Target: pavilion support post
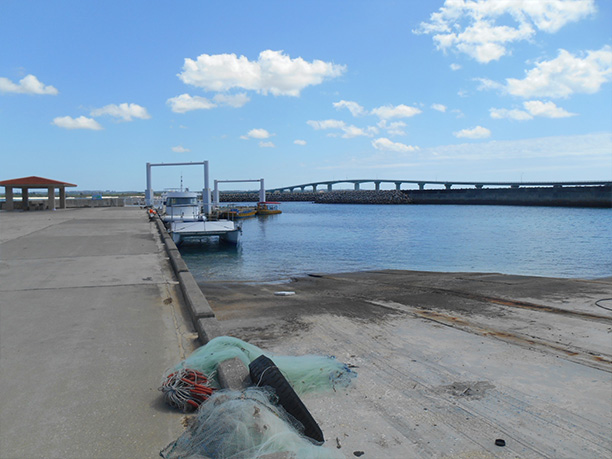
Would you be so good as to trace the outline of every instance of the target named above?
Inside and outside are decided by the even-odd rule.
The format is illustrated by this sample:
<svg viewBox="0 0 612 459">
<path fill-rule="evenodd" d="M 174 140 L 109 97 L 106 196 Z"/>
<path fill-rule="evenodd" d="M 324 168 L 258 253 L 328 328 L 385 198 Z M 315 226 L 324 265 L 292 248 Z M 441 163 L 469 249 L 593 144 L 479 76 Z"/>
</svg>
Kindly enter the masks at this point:
<svg viewBox="0 0 612 459">
<path fill-rule="evenodd" d="M 11 187 L 5 187 L 5 201 L 4 210 L 8 210 L 10 211 L 14 210 L 14 197 L 13 188 Z"/>
<path fill-rule="evenodd" d="M 22 188 L 22 210 L 29 210 L 29 190 L 27 187 L 23 187 L 25 188 Z"/>
<path fill-rule="evenodd" d="M 50 210 L 54 210 L 56 209 L 55 204 L 55 188 L 51 186 L 51 187 L 48 188 L 48 209 Z"/>
<path fill-rule="evenodd" d="M 66 192 L 65 187 L 60 187 L 59 190 L 59 197 L 60 199 L 59 204 L 59 208 L 61 209 L 65 209 L 66 207 Z"/>
</svg>

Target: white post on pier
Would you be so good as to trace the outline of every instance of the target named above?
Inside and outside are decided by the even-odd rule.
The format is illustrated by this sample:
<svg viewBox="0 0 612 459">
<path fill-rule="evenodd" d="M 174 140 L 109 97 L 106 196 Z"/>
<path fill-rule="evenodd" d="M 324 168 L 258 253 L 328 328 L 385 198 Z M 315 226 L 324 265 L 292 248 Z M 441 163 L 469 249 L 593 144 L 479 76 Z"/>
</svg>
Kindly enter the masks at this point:
<svg viewBox="0 0 612 459">
<path fill-rule="evenodd" d="M 266 200 L 266 195 L 264 183 L 264 179 L 262 177 L 260 180 L 259 203 L 260 202 L 265 202 Z"/>
</svg>

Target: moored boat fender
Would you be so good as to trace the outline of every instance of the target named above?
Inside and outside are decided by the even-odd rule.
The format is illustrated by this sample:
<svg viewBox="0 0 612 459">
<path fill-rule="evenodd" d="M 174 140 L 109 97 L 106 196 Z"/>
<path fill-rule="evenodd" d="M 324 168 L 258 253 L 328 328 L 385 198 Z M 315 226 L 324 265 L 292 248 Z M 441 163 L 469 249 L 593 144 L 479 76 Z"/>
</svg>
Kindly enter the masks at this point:
<svg viewBox="0 0 612 459">
<path fill-rule="evenodd" d="M 249 370 L 251 379 L 256 386 L 261 387 L 269 386 L 275 391 L 279 404 L 304 427 L 303 434 L 315 442 L 321 444 L 324 442 L 324 436 L 319 426 L 297 394 L 272 360 L 264 355 L 262 355 L 249 364 Z"/>
</svg>

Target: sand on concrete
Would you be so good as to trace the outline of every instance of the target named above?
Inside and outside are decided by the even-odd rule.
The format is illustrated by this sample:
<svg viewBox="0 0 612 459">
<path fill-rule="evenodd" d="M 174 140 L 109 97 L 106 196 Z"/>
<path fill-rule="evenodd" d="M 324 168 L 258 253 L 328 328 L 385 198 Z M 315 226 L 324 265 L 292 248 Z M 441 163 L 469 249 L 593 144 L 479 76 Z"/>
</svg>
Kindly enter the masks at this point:
<svg viewBox="0 0 612 459">
<path fill-rule="evenodd" d="M 348 457 L 361 450 L 369 458 L 444 457 L 546 457 L 595 458 L 612 456 L 612 312 L 595 304 L 611 307 L 612 287 L 611 280 L 577 280 L 470 273 L 437 273 L 398 271 L 379 271 L 302 277 L 285 284 L 255 284 L 200 281 L 201 288 L 227 332 L 279 355 L 328 354 L 354 366 L 359 375 L 351 389 L 334 393 L 305 395 L 303 399 L 324 432 L 327 447 L 338 448 Z M 505 439 L 506 447 L 496 446 L 495 439 Z M 292 295 L 274 295 L 278 292 L 296 292 Z"/>
</svg>

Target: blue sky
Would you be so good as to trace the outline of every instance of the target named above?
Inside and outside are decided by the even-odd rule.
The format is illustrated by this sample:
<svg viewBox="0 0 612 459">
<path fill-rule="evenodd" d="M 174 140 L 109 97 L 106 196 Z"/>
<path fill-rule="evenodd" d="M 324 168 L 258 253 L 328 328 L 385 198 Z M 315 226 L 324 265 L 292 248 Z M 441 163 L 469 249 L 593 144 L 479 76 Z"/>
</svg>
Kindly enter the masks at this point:
<svg viewBox="0 0 612 459">
<path fill-rule="evenodd" d="M 571 0 L 235 1 L 0 1 L 0 180 L 35 175 L 76 183 L 79 189 L 145 190 L 145 163 L 210 161 L 211 180 L 265 179 L 268 188 L 318 181 L 363 178 L 420 180 L 559 181 L 612 179 L 612 1 Z M 179 186 L 181 174 L 187 187 L 202 188 L 201 167 L 154 169 L 153 184 L 156 189 Z M 253 188 L 249 185 L 225 185 L 229 188 Z"/>
</svg>

